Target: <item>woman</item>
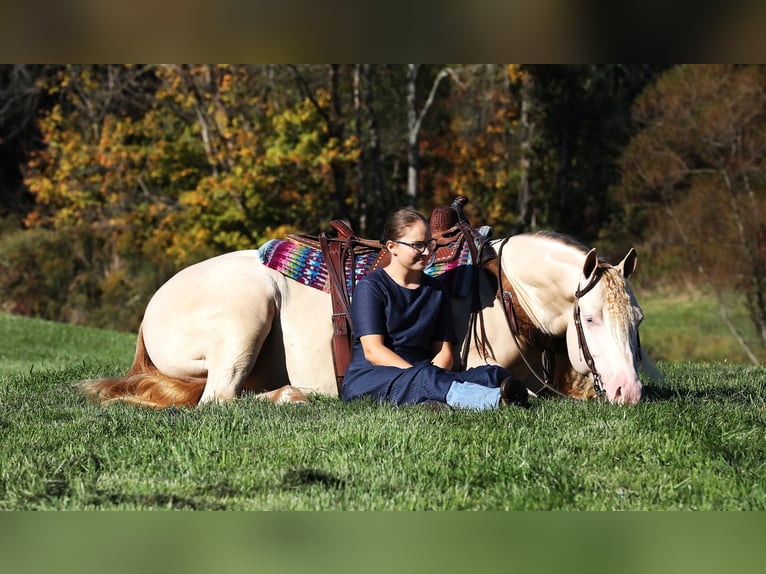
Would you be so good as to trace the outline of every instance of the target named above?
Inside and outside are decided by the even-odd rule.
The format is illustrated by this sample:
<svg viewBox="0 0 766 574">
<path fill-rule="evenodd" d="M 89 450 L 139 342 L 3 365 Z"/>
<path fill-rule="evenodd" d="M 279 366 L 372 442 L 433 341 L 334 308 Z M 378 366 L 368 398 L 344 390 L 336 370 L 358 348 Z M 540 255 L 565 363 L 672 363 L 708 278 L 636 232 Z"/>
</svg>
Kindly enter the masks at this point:
<svg viewBox="0 0 766 574">
<path fill-rule="evenodd" d="M 486 365 L 459 372 L 452 371 L 454 335 L 452 330 L 450 300 L 440 281 L 423 273 L 433 254 L 435 246 L 427 219 L 416 210 L 402 209 L 393 214 L 385 224 L 382 242 L 391 255 L 391 261 L 385 268 L 375 270 L 359 282 L 355 288 L 350 311 L 354 329 L 354 345 L 352 359 L 345 376 L 341 394 L 346 401 L 368 396 L 378 401 L 397 404 L 446 403 L 452 406 L 482 410 L 510 403 L 527 406 L 527 390 L 520 382 L 510 377 L 508 371 L 498 365 Z"/>
</svg>

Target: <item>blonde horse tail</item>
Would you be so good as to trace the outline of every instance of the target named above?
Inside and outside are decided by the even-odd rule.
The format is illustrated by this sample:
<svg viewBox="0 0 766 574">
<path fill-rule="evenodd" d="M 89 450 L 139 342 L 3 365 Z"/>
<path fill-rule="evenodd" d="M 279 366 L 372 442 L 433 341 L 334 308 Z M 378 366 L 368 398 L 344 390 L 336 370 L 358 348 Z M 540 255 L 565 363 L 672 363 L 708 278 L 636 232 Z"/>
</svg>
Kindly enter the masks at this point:
<svg viewBox="0 0 766 574">
<path fill-rule="evenodd" d="M 170 377 L 161 373 L 153 363 L 146 350 L 141 325 L 138 334 L 133 364 L 125 376 L 121 377 L 86 380 L 79 383 L 80 390 L 88 399 L 103 406 L 116 402 L 123 402 L 140 406 L 159 409 L 171 406 L 182 407 L 191 407 L 197 405 L 204 391 L 205 379 L 182 379 Z"/>
</svg>

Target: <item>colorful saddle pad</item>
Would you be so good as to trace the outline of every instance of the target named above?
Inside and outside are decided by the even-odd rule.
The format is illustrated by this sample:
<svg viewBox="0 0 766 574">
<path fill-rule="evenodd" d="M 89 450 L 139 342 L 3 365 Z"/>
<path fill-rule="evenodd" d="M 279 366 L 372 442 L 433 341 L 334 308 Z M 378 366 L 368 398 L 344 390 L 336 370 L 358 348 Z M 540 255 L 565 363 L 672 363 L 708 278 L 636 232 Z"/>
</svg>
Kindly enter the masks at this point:
<svg viewBox="0 0 766 574">
<path fill-rule="evenodd" d="M 269 241 L 258 250 L 262 262 L 269 267 L 278 271 L 287 277 L 303 284 L 330 293 L 330 287 L 329 275 L 320 249 L 315 248 L 288 240 L 275 239 Z M 369 252 L 355 256 L 354 283 L 366 275 L 375 260 L 377 252 Z M 350 297 L 352 290 L 352 282 L 350 272 L 351 263 L 350 258 L 346 263 L 345 276 L 347 280 L 347 290 Z"/>
<path fill-rule="evenodd" d="M 267 242 L 258 250 L 261 261 L 269 267 L 278 271 L 287 277 L 303 284 L 330 293 L 329 275 L 320 249 L 301 244 L 289 240 L 275 239 Z M 470 251 L 468 243 L 464 242 L 459 254 L 451 261 L 429 265 L 425 272 L 430 276 L 439 278 L 446 283 L 452 296 L 466 299 L 470 294 L 473 270 Z M 353 285 L 368 273 L 378 253 L 374 251 L 355 256 L 354 275 Z M 350 258 L 346 263 L 345 275 L 348 294 L 352 295 L 352 283 L 350 271 L 351 262 Z M 477 240 L 489 233 L 488 228 L 481 228 Z"/>
</svg>

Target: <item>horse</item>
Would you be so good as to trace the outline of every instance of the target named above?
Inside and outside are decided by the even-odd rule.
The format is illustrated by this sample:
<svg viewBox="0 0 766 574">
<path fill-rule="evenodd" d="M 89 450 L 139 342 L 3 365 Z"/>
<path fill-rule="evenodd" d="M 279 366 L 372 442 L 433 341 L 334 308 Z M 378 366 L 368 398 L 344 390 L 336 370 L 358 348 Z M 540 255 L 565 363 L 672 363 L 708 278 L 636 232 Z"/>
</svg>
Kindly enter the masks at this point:
<svg viewBox="0 0 766 574">
<path fill-rule="evenodd" d="M 278 403 L 308 402 L 311 394 L 338 396 L 331 346 L 333 336 L 331 294 L 300 282 L 264 264 L 261 249 L 232 251 L 191 265 L 170 278 L 149 300 L 138 333 L 133 364 L 124 376 L 78 382 L 84 395 L 103 406 L 118 401 L 153 408 L 224 402 L 249 394 Z M 495 253 L 494 267 L 474 265 L 472 296 L 452 298 L 453 323 L 460 343 L 460 369 L 486 363 L 500 364 L 528 385 L 531 395 L 549 392 L 580 399 L 602 396 L 611 403 L 637 404 L 643 396 L 639 368 L 642 358 L 637 330 L 644 316 L 627 281 L 636 268 L 637 258 L 634 248 L 615 266 L 597 258 L 596 252 L 567 237 L 547 231 L 488 239 L 481 247 Z M 543 378 L 546 368 L 552 376 Z"/>
</svg>

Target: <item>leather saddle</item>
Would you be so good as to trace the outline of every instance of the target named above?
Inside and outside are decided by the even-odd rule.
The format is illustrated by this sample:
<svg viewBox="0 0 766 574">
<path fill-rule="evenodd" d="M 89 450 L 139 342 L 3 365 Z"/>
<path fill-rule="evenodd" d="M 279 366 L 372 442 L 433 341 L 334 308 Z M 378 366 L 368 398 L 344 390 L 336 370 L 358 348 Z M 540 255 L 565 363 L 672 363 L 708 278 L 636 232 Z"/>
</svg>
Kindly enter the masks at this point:
<svg viewBox="0 0 766 574">
<path fill-rule="evenodd" d="M 378 253 L 367 273 L 386 266 L 390 261 L 390 254 L 378 240 L 359 238 L 346 220 L 332 220 L 331 225 L 335 232 L 335 237 L 322 232 L 317 236 L 301 234 L 290 234 L 286 237 L 294 242 L 321 250 L 328 273 L 333 310 L 332 317 L 333 328 L 332 349 L 337 388 L 340 395 L 345 372 L 351 360 L 352 348 L 351 334 L 353 327 L 350 315 L 350 299 L 347 285 L 351 285 L 352 294 L 355 286 L 355 260 L 357 256 L 374 252 Z M 434 263 L 452 262 L 460 254 L 465 242 L 468 241 L 474 263 L 479 260 L 476 245 L 476 231 L 470 227 L 463 213 L 463 208 L 469 201 L 465 196 L 457 196 L 450 206 L 435 207 L 429 221 L 433 238 L 437 240 Z"/>
</svg>

